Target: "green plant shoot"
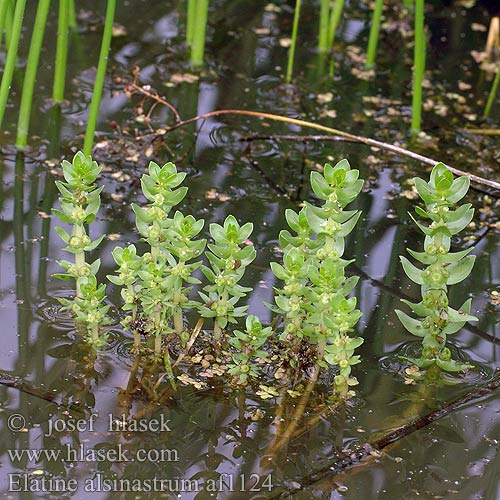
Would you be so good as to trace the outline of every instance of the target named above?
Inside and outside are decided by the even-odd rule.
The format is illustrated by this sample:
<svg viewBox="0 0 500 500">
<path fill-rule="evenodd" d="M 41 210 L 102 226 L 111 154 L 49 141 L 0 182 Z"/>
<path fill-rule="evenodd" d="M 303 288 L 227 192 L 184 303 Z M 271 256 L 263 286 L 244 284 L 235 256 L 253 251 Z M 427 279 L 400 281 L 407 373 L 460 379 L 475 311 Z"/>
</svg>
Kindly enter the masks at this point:
<svg viewBox="0 0 500 500">
<path fill-rule="evenodd" d="M 473 247 L 457 252 L 450 252 L 451 238 L 467 227 L 473 218 L 474 211 L 470 204 L 465 204 L 457 208 L 454 206 L 466 195 L 470 183 L 469 178 L 465 176 L 454 179 L 453 175 L 444 164 L 438 163 L 432 170 L 429 183 L 419 178 L 413 179 L 420 198 L 425 202 L 425 210 L 417 206 L 416 213 L 428 221 L 429 225 L 421 224 L 412 217 L 418 227 L 425 235 L 423 252 L 407 250 L 414 259 L 425 266 L 422 270 L 414 265 L 405 257 L 401 256 L 401 262 L 406 275 L 415 283 L 421 285 L 422 300 L 416 304 L 403 300 L 420 319 L 415 319 L 400 310 L 396 310 L 397 315 L 405 328 L 415 336 L 422 338 L 422 349 L 421 358 L 408 360 L 420 368 L 425 369 L 435 365 L 444 370 L 453 372 L 468 369 L 469 365 L 459 363 L 452 359 L 450 349 L 446 346 L 447 336 L 457 332 L 469 321 L 477 321 L 476 317 L 470 315 L 471 299 L 466 300 L 457 311 L 449 306 L 448 286 L 464 281 L 472 270 L 476 256 L 469 255 Z"/>
</svg>

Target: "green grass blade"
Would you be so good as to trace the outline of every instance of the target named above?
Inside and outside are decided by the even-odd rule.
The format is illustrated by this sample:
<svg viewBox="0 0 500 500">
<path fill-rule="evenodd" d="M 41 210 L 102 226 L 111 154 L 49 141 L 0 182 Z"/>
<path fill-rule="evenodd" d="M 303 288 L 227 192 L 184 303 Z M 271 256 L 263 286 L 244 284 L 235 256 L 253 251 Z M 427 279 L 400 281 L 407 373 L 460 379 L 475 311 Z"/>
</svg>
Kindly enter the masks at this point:
<svg viewBox="0 0 500 500">
<path fill-rule="evenodd" d="M 39 61 L 47 18 L 50 6 L 50 0 L 39 0 L 33 30 L 27 61 L 25 74 L 22 91 L 17 129 L 16 148 L 21 151 L 26 148 L 35 84 Z"/>
<path fill-rule="evenodd" d="M 9 93 L 16 62 L 17 53 L 22 26 L 26 0 L 18 0 L 16 4 L 12 29 L 11 37 L 0 88 L 0 127 L 1 127 L 6 108 Z"/>
</svg>

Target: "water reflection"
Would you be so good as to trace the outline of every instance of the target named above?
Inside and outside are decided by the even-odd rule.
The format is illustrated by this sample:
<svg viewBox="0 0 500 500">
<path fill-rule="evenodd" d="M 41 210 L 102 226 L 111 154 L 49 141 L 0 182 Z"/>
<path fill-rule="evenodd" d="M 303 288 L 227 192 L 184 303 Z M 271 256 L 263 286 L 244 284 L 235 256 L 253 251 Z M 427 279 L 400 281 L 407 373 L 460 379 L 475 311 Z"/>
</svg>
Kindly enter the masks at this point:
<svg viewBox="0 0 500 500">
<path fill-rule="evenodd" d="M 78 97 L 68 107 L 41 118 L 37 130 L 44 130 L 47 118 L 53 126 L 48 145 L 38 143 L 36 157 L 3 157 L 0 205 L 0 311 L 4 348 L 0 352 L 1 452 L 4 473 L 77 480 L 79 487 L 73 498 L 118 498 L 118 493 L 105 490 L 106 481 L 137 480 L 144 488 L 146 479 L 170 480 L 165 497 L 202 498 L 210 496 L 209 485 L 214 485 L 219 498 L 272 498 L 267 486 L 297 489 L 314 471 L 337 464 L 341 455 L 402 426 L 491 379 L 500 359 L 496 311 L 485 293 L 500 283 L 498 233 L 490 229 L 475 249 L 479 261 L 469 281 L 452 291 L 452 300 L 457 303 L 472 295 L 474 312 L 480 319 L 478 326 L 467 326 L 453 338 L 455 355 L 471 361 L 478 368 L 451 383 L 405 385 L 399 357 L 415 348 L 393 313 L 401 298 L 416 299 L 420 291 L 404 277 L 397 258 L 407 247 L 417 247 L 416 232 L 406 223 L 414 202 L 401 195 L 401 183 L 422 169 L 397 159 L 369 166 L 363 160 L 369 153 L 352 144 L 323 142 L 300 144 L 276 140 L 247 143 L 238 140 L 256 133 L 283 134 L 283 129 L 247 119 L 216 121 L 195 125 L 167 138 L 153 153 L 160 162 L 175 157 L 181 168 L 189 172 L 190 194 L 183 209 L 220 223 L 230 211 L 256 224 L 255 246 L 260 251 L 245 284 L 251 287 L 250 312 L 271 318 L 262 301 L 271 302 L 273 281 L 267 261 L 280 259 L 274 249 L 280 230 L 285 227 L 284 208 L 295 208 L 298 199 L 312 197 L 306 180 L 314 164 L 347 156 L 369 182 L 357 204 L 364 216 L 348 241 L 346 254 L 358 260 L 349 271 L 361 277 L 356 293 L 364 316 L 359 327 L 366 343 L 360 348 L 364 361 L 358 370 L 358 397 L 340 408 L 327 399 L 335 372 L 328 372 L 307 392 L 307 405 L 296 395 L 283 392 L 278 399 L 261 400 L 252 392 L 238 392 L 215 378 L 203 380 L 205 388 L 180 384 L 176 392 L 160 366 L 144 363 L 130 354 L 131 337 L 119 328 L 119 316 L 116 312 L 108 349 L 97 356 L 85 349 L 71 319 L 59 310 L 57 299 L 71 294 L 65 285 L 50 278 L 62 253 L 49 216 L 56 196 L 50 169 L 58 163 L 60 133 L 65 156 L 86 111 L 80 97 L 87 87 L 90 63 L 80 60 Z M 352 461 L 293 494 L 293 498 L 420 498 L 433 495 L 496 498 L 498 494 L 498 395 L 493 394 L 466 406 L 392 444 L 381 454 L 367 450 L 360 462 Z M 209 110 L 242 105 L 242 95 L 247 106 L 294 114 L 314 112 L 318 102 L 297 87 L 285 89 L 275 68 L 283 63 L 285 53 L 272 36 L 264 38 L 246 27 L 259 25 L 283 31 L 286 15 L 274 17 L 263 13 L 259 2 L 244 2 L 240 11 L 231 10 L 227 23 L 238 22 L 237 37 L 221 27 L 209 64 L 220 65 L 219 77 L 168 87 L 166 93 L 186 118 Z M 107 130 L 106 120 L 116 120 L 127 128 L 120 139 L 107 132 L 104 138 L 117 148 L 96 152 L 108 168 L 102 177 L 109 195 L 93 231 L 119 234 L 121 244 L 138 240 L 127 204 L 141 199 L 136 180 L 149 159 L 142 150 L 123 161 L 125 139 L 134 144 L 133 104 L 122 96 L 104 100 L 101 127 Z M 177 54 L 159 56 L 158 40 L 177 40 L 177 12 L 157 6 L 136 21 L 133 6 L 121 14 L 131 35 L 115 60 L 126 68 L 133 60 L 142 65 L 141 78 L 161 90 L 172 72 L 186 72 Z M 344 128 L 354 128 L 352 114 L 363 114 L 365 104 L 357 98 L 371 89 L 372 83 L 353 81 L 347 68 L 337 68 L 340 80 L 333 83 L 338 120 Z M 69 453 L 64 459 L 12 457 L 7 450 L 45 449 Z M 401 98 L 405 68 L 403 63 L 388 77 L 393 99 Z M 48 434 L 49 421 L 82 421 L 81 431 L 65 429 Z M 163 422 L 170 429 L 131 431 L 128 421 Z M 103 246 L 102 278 L 115 267 L 108 253 L 116 242 L 107 241 Z M 361 24 L 355 19 L 346 24 L 345 41 L 356 42 Z M 8 431 L 8 418 L 21 414 L 26 424 L 19 432 Z M 364 119 L 358 123 L 360 132 L 371 136 L 376 122 Z M 158 492 L 123 493 L 125 498 L 158 498 Z M 154 125 L 163 126 L 172 116 L 164 111 L 153 116 Z M 84 54 L 93 50 L 91 35 L 80 38 Z M 210 188 L 228 196 L 227 200 L 206 198 Z M 302 63 L 311 56 L 311 39 L 303 45 Z M 482 194 L 471 192 L 469 201 L 482 208 Z M 23 492 L 19 498 L 43 498 L 44 492 Z M 330 83 L 314 81 L 311 91 Z M 110 286 L 111 300 L 120 301 Z M 93 430 L 88 426 L 96 414 Z"/>
</svg>

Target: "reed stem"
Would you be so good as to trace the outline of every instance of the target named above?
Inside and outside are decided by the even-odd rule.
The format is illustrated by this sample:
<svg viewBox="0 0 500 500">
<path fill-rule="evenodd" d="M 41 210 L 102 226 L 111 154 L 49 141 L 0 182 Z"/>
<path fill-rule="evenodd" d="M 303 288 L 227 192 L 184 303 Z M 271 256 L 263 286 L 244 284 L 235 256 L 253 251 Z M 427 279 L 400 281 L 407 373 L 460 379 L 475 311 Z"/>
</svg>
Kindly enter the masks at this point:
<svg viewBox="0 0 500 500">
<path fill-rule="evenodd" d="M 98 65 L 94 85 L 84 142 L 83 151 L 85 155 L 90 155 L 92 151 L 94 136 L 98 115 L 99 107 L 103 89 L 108 57 L 112 35 L 112 30 L 116 5 L 116 0 L 108 0 L 107 5 L 105 22 Z"/>
<path fill-rule="evenodd" d="M 17 0 L 12 27 L 11 39 L 10 41 L 2 79 L 0 86 L 0 127 L 1 127 L 6 108 L 11 83 L 14 71 L 22 25 L 24 12 L 26 3 L 26 0 Z"/>
<path fill-rule="evenodd" d="M 490 91 L 483 115 L 485 119 L 486 118 L 489 117 L 497 92 L 500 81 L 500 64 L 497 69 L 497 72 L 491 88 Z"/>
<path fill-rule="evenodd" d="M 329 0 L 320 0 L 320 12 L 319 29 L 318 48 L 318 52 L 321 54 L 326 53 L 330 48 L 328 44 L 329 38 L 329 19 L 330 13 Z"/>
<path fill-rule="evenodd" d="M 4 30 L 7 11 L 10 0 L 0 0 L 0 47 L 1 45 L 3 32 Z"/>
<path fill-rule="evenodd" d="M 50 0 L 39 0 L 37 8 L 31 41 L 27 60 L 20 105 L 17 129 L 16 147 L 19 151 L 23 151 L 27 144 L 28 133 L 36 78 L 39 61 L 47 18 L 50 6 Z"/>
<path fill-rule="evenodd" d="M 422 83 L 424 74 L 426 53 L 424 27 L 424 0 L 415 0 L 415 33 L 414 56 L 413 81 L 412 113 L 411 128 L 411 135 L 414 136 L 420 132 L 421 128 L 422 104 Z"/>
<path fill-rule="evenodd" d="M 332 11 L 330 17 L 330 21 L 328 39 L 329 48 L 333 48 L 333 45 L 337 31 L 343 11 L 344 5 L 344 0 L 335 0 Z M 330 60 L 330 66 L 329 71 L 330 77 L 333 77 L 334 71 L 334 59 L 333 54 Z"/>
<path fill-rule="evenodd" d="M 208 14 L 209 0 L 197 0 L 194 9 L 194 13 L 190 13 L 193 17 L 193 31 L 191 35 L 191 53 L 190 62 L 193 67 L 200 66 L 203 64 L 205 44 L 206 29 Z"/>
<path fill-rule="evenodd" d="M 196 13 L 198 0 L 188 0 L 187 5 L 187 9 L 186 32 L 186 42 L 189 47 L 191 46 L 193 42 L 194 26 L 196 17 Z"/>
<path fill-rule="evenodd" d="M 371 23 L 367 52 L 365 67 L 367 69 L 373 68 L 375 61 L 379 37 L 380 27 L 382 15 L 383 5 L 383 0 L 376 0 Z"/>
<path fill-rule="evenodd" d="M 55 102 L 59 103 L 63 101 L 64 96 L 67 56 L 68 40 L 69 12 L 69 3 L 73 3 L 68 0 L 59 0 L 58 23 L 56 57 L 54 76 L 54 80 L 52 97 Z"/>
<path fill-rule="evenodd" d="M 72 31 L 76 31 L 77 27 L 77 22 L 76 15 L 75 4 L 74 0 L 69 0 L 69 4 L 68 6 L 69 10 L 68 15 L 68 25 L 71 30 Z"/>
<path fill-rule="evenodd" d="M 285 80 L 287 84 L 291 82 L 292 75 L 293 71 L 295 52 L 296 44 L 297 40 L 298 28 L 299 20 L 300 16 L 301 0 L 296 0 L 296 3 L 294 13 L 291 43 L 288 56 L 288 61 L 287 65 L 286 78 Z"/>
<path fill-rule="evenodd" d="M 5 18 L 5 43 L 6 51 L 10 46 L 10 42 L 12 37 L 12 33 L 14 21 L 14 0 L 6 0 L 7 2 Z"/>
<path fill-rule="evenodd" d="M 333 44 L 343 11 L 344 5 L 344 0 L 335 0 L 331 13 L 330 18 L 329 30 L 328 35 L 328 44 L 331 49 Z"/>
</svg>

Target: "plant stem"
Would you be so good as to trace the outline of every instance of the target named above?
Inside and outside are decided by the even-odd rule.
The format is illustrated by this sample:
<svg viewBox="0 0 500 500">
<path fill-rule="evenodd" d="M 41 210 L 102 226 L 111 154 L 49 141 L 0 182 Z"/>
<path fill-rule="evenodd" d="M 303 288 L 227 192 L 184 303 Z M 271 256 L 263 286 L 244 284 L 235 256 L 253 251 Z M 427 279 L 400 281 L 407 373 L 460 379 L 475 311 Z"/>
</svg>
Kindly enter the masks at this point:
<svg viewBox="0 0 500 500">
<path fill-rule="evenodd" d="M 177 335 L 181 335 L 184 330 L 184 326 L 183 319 L 182 310 L 180 306 L 177 306 L 175 310 L 173 318 L 174 320 L 174 328 L 176 332 Z"/>
<path fill-rule="evenodd" d="M 286 78 L 285 80 L 288 85 L 291 81 L 293 71 L 295 52 L 298 31 L 298 27 L 300 15 L 301 0 L 296 0 L 293 22 L 292 35 L 291 43 L 288 56 L 288 61 L 287 65 Z"/>
<path fill-rule="evenodd" d="M 331 14 L 328 35 L 328 44 L 329 48 L 332 48 L 333 42 L 339 25 L 343 10 L 344 6 L 344 0 L 335 0 Z"/>
<path fill-rule="evenodd" d="M 420 132 L 421 128 L 422 98 L 422 84 L 425 67 L 425 52 L 424 13 L 424 0 L 415 0 L 415 33 L 414 56 L 413 83 L 412 111 L 411 130 L 411 135 L 414 136 Z"/>
<path fill-rule="evenodd" d="M 10 47 L 10 43 L 12 38 L 12 34 L 14 22 L 14 0 L 6 0 L 7 4 L 5 18 L 5 46 L 7 51 Z"/>
<path fill-rule="evenodd" d="M 329 39 L 328 33 L 329 29 L 329 15 L 330 13 L 329 0 L 320 0 L 320 19 L 319 28 L 318 49 L 319 53 L 326 53 L 330 47 L 329 47 L 328 43 Z"/>
<path fill-rule="evenodd" d="M 2 37 L 4 29 L 7 11 L 10 0 L 0 0 L 0 47 L 1 45 Z"/>
<path fill-rule="evenodd" d="M 217 321 L 215 319 L 213 332 L 215 340 L 219 343 L 222 335 L 222 330 Z"/>
<path fill-rule="evenodd" d="M 77 23 L 74 0 L 69 0 L 69 3 L 68 8 L 69 6 L 68 15 L 68 25 L 69 27 L 72 31 L 76 31 L 77 27 Z"/>
<path fill-rule="evenodd" d="M 92 151 L 94 136 L 98 115 L 99 107 L 103 89 L 108 57 L 112 35 L 112 29 L 116 7 L 116 0 L 108 0 L 106 14 L 105 23 L 96 75 L 90 107 L 89 116 L 85 136 L 83 149 L 84 155 L 90 155 Z"/>
<path fill-rule="evenodd" d="M 27 141 L 34 90 L 39 60 L 44 34 L 46 22 L 50 5 L 50 0 L 39 0 L 33 30 L 26 66 L 21 98 L 17 128 L 16 147 L 19 151 L 23 151 L 27 145 Z"/>
<path fill-rule="evenodd" d="M 160 355 L 161 353 L 161 335 L 160 333 L 156 333 L 155 335 L 154 342 L 154 348 L 155 354 Z"/>
<path fill-rule="evenodd" d="M 497 72 L 491 88 L 490 91 L 487 102 L 484 112 L 483 116 L 486 118 L 489 117 L 497 92 L 500 81 L 500 64 L 497 69 Z"/>
<path fill-rule="evenodd" d="M 75 254 L 75 266 L 80 270 L 85 264 L 85 253 L 83 250 L 80 252 Z M 81 239 L 83 235 L 83 226 L 78 224 L 73 225 L 73 235 Z M 81 297 L 82 295 L 80 291 L 78 285 L 76 288 L 76 293 L 77 297 Z"/>
<path fill-rule="evenodd" d="M 56 57 L 54 76 L 54 80 L 52 97 L 55 102 L 61 102 L 64 98 L 64 94 L 66 70 L 68 41 L 69 8 L 69 0 L 59 0 L 58 23 Z"/>
<path fill-rule="evenodd" d="M 191 53 L 190 62 L 193 67 L 200 66 L 203 64 L 204 51 L 205 45 L 205 38 L 209 4 L 208 0 L 196 0 L 194 13 L 190 13 L 193 18 L 193 32 L 191 35 Z"/>
<path fill-rule="evenodd" d="M 376 0 L 371 23 L 367 53 L 365 67 L 366 69 L 370 69 L 374 66 L 378 42 L 383 6 L 383 0 Z"/>
<path fill-rule="evenodd" d="M 344 0 L 335 0 L 332 11 L 330 17 L 330 21 L 328 39 L 328 45 L 332 50 L 335 37 L 342 14 L 344 6 Z M 330 66 L 329 71 L 330 77 L 333 77 L 334 69 L 334 59 L 333 54 L 330 60 Z"/>
<path fill-rule="evenodd" d="M 194 35 L 194 26 L 196 17 L 196 13 L 198 0 L 187 0 L 187 9 L 186 32 L 186 42 L 188 46 L 192 46 Z"/>
<path fill-rule="evenodd" d="M 18 0 L 16 3 L 11 38 L 9 46 L 0 88 L 0 127 L 1 127 L 6 108 L 10 87 L 14 71 L 18 47 L 22 26 L 23 17 L 26 3 L 26 0 Z"/>
</svg>

